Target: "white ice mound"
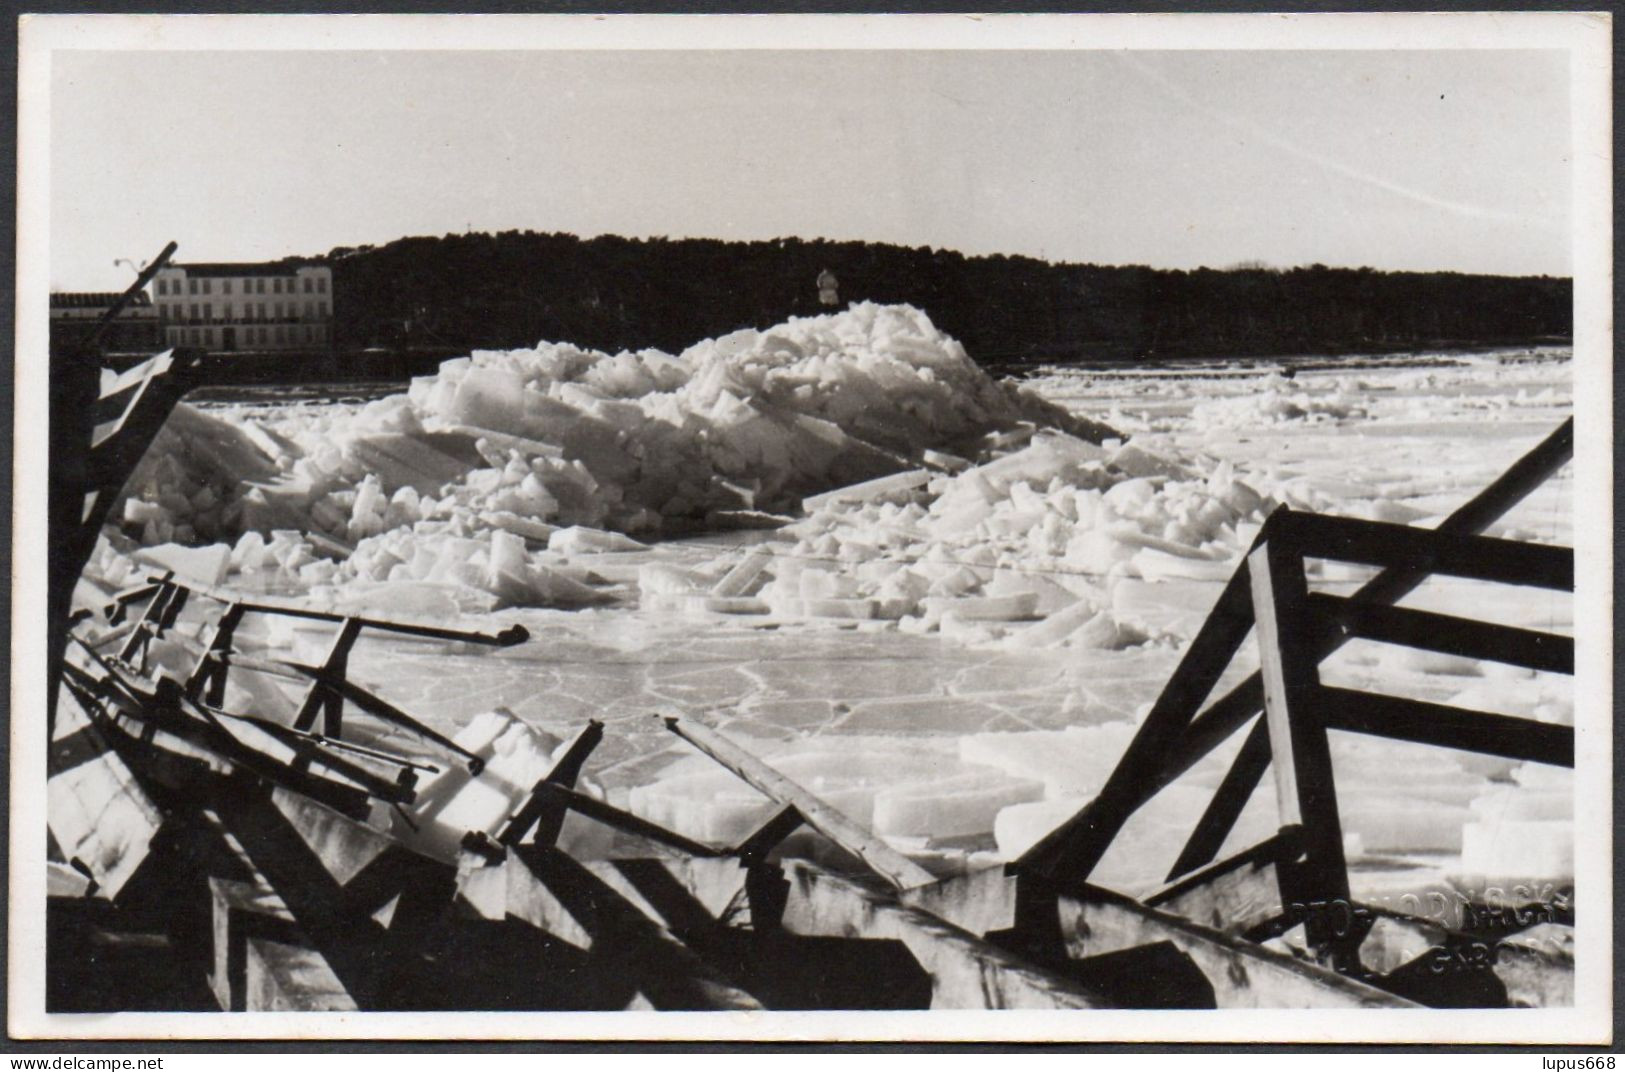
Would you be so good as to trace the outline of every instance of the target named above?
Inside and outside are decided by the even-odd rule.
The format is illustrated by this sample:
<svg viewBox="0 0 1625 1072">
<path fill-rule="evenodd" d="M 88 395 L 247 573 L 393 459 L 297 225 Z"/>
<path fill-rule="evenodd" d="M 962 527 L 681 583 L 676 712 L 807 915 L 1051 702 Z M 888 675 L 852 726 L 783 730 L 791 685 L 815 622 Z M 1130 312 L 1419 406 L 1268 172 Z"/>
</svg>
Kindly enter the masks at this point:
<svg viewBox="0 0 1625 1072">
<path fill-rule="evenodd" d="M 412 382 L 408 392 L 364 404 L 258 410 L 181 408 L 127 488 L 115 518 L 146 545 L 297 531 L 310 543 L 310 557 L 293 564 L 252 553 L 259 568 L 294 572 L 308 584 L 425 579 L 429 572 L 506 601 L 549 601 L 555 589 L 577 602 L 581 594 L 521 570 L 491 569 L 470 546 L 438 547 L 440 540 L 482 540 L 494 528 L 572 556 L 634 547 L 610 534 L 656 531 L 668 523 L 690 524 L 732 512 L 788 513 L 809 496 L 901 473 L 914 485 L 922 463 L 952 457 L 954 449 L 1020 428 L 1057 427 L 1100 439 L 1106 432 L 988 374 L 917 308 L 863 303 L 836 314 L 791 320 L 766 331 L 749 329 L 697 344 L 676 357 L 651 350 L 613 355 L 557 343 L 510 351 L 477 351 Z M 344 561 L 359 545 L 373 548 L 359 560 Z"/>
</svg>

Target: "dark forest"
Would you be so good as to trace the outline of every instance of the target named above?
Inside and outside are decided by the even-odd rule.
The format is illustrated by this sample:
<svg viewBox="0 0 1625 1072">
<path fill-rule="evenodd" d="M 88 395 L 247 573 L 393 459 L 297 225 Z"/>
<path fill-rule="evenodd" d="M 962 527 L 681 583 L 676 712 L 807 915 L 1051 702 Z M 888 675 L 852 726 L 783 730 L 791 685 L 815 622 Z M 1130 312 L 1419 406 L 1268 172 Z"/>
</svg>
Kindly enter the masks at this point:
<svg viewBox="0 0 1625 1072">
<path fill-rule="evenodd" d="M 853 301 L 904 302 L 918 306 L 983 364 L 1233 355 L 1335 354 L 1568 339 L 1572 330 L 1572 282 L 1567 279 L 1310 267 L 1165 270 L 1144 267 L 1055 264 L 1023 256 L 966 256 L 951 251 L 870 243 L 796 239 L 744 242 L 509 232 L 404 238 L 379 247 L 339 248 L 322 258 L 335 272 L 336 343 L 341 347 L 517 347 L 557 340 L 610 351 L 656 347 L 674 353 L 701 339 L 822 311 L 814 279 L 826 268 L 838 276 L 840 305 Z"/>
</svg>

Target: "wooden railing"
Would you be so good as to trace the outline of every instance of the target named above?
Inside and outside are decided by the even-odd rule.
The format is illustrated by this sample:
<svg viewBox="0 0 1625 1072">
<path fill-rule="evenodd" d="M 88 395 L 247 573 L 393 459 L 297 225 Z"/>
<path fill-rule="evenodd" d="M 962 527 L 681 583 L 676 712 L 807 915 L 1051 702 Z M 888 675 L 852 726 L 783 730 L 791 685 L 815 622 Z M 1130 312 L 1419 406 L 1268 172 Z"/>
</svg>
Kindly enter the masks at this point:
<svg viewBox="0 0 1625 1072">
<path fill-rule="evenodd" d="M 1326 730 L 1337 729 L 1570 767 L 1575 747 L 1572 727 L 1321 685 L 1318 664 L 1348 640 L 1355 637 L 1572 674 L 1575 648 L 1570 637 L 1391 606 L 1429 576 L 1440 574 L 1572 592 L 1573 550 L 1476 536 L 1572 458 L 1572 419 L 1434 530 L 1277 509 L 1228 583 L 1111 776 L 1091 802 L 1021 856 L 1012 870 L 1069 886 L 1084 883 L 1134 811 L 1263 710 L 1167 877 L 1171 882 L 1212 862 L 1272 760 L 1276 766 L 1283 825 L 1280 843 L 1296 856 L 1280 869 L 1284 905 L 1347 900 L 1347 877 Z M 1306 556 L 1383 567 L 1383 571 L 1348 598 L 1308 592 L 1303 571 Z M 1262 668 L 1202 710 L 1201 706 L 1256 625 Z"/>
</svg>

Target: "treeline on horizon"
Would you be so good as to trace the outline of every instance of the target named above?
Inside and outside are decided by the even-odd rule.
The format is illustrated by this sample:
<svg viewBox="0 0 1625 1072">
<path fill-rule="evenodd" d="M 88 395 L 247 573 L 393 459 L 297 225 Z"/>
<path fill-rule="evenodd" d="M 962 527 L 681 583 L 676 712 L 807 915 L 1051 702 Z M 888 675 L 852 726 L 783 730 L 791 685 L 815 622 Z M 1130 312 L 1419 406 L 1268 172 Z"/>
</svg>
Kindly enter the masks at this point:
<svg viewBox="0 0 1625 1072">
<path fill-rule="evenodd" d="M 766 241 L 601 237 L 511 231 L 403 238 L 380 247 L 337 248 L 321 259 L 334 269 L 335 342 L 341 347 L 396 346 L 515 348 L 550 340 L 609 351 L 654 347 L 675 353 L 702 339 L 823 311 L 814 280 L 826 268 L 838 277 L 840 306 L 862 300 L 917 305 L 984 364 L 1214 355 L 1342 354 L 1449 345 L 1466 346 L 1567 339 L 1573 333 L 1571 279 L 1311 267 L 1178 270 L 1051 263 L 1023 256 L 967 256 L 947 250 L 789 238 Z"/>
</svg>

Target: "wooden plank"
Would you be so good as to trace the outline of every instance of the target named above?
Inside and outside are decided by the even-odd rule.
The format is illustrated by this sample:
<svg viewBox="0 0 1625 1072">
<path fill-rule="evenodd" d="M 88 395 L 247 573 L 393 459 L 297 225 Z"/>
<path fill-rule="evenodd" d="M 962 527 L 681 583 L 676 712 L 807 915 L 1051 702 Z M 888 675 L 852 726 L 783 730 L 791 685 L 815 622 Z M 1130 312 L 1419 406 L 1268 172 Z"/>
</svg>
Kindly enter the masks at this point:
<svg viewBox="0 0 1625 1072">
<path fill-rule="evenodd" d="M 501 867 L 507 876 L 506 909 L 509 916 L 523 921 L 578 949 L 591 953 L 606 974 L 623 976 L 661 1010 L 761 1010 L 759 1001 L 708 965 L 693 951 L 581 863 L 551 845 L 526 844 L 511 850 Z"/>
<path fill-rule="evenodd" d="M 246 1011 L 273 1012 L 359 1012 L 359 1007 L 325 959 L 315 951 L 265 938 L 253 937 L 246 940 L 244 974 L 245 1006 Z"/>
<path fill-rule="evenodd" d="M 906 889 L 935 882 L 935 877 L 848 817 L 722 735 L 699 723 L 668 716 L 664 720 L 667 728 L 710 756 L 754 788 L 781 805 L 793 805 L 808 825 L 863 861 L 879 875 L 898 888 Z"/>
<path fill-rule="evenodd" d="M 936 883 L 903 892 L 899 899 L 905 904 L 917 908 L 978 936 L 986 936 L 989 932 L 1010 930 L 1018 925 L 1017 907 L 1019 879 L 1004 867 L 993 867 L 945 878 Z"/>
<path fill-rule="evenodd" d="M 802 825 L 804 821 L 794 805 L 785 805 L 755 831 L 745 839 L 731 853 L 747 865 L 753 865 L 761 861 L 787 837 Z"/>
<path fill-rule="evenodd" d="M 693 856 L 708 857 L 727 855 L 724 851 L 692 840 L 636 815 L 562 785 L 544 781 L 535 788 L 537 794 L 581 815 L 594 819 L 622 832 L 643 838 Z"/>
<path fill-rule="evenodd" d="M 1460 527 L 1464 531 L 1478 531 L 1503 515 L 1509 507 L 1547 480 L 1573 457 L 1574 419 L 1566 418 L 1548 437 L 1513 464 L 1504 473 L 1466 504 L 1453 513 L 1440 527 Z"/>
<path fill-rule="evenodd" d="M 1285 516 L 1293 538 L 1300 541 L 1304 555 L 1385 567 L 1397 566 L 1498 583 L 1572 592 L 1574 588 L 1574 557 L 1572 548 L 1544 545 L 1360 519 L 1295 511 Z"/>
<path fill-rule="evenodd" d="M 1279 863 L 1295 859 L 1298 854 L 1297 838 L 1278 836 L 1195 873 L 1145 898 L 1145 905 L 1203 924 L 1226 934 L 1239 935 L 1262 923 L 1282 915 L 1284 907 L 1280 893 Z"/>
<path fill-rule="evenodd" d="M 780 925 L 790 933 L 806 936 L 853 937 L 901 942 L 931 978 L 933 1009 L 1076 1009 L 1109 1007 L 1101 995 L 1030 963 L 930 913 L 899 903 L 890 891 L 871 888 L 853 880 L 837 876 L 809 862 L 797 859 L 784 861 L 784 875 L 790 885 Z"/>
<path fill-rule="evenodd" d="M 1168 940 L 1194 961 L 1213 986 L 1218 1008 L 1417 1008 L 1413 1003 L 1315 964 L 1282 954 L 1181 917 L 1148 907 L 1122 895 L 1093 888 L 1060 895 L 1057 906 L 1061 930 L 1069 955 L 1078 959 Z"/>
<path fill-rule="evenodd" d="M 1279 814 L 1282 828 L 1301 827 L 1302 861 L 1280 871 L 1283 902 L 1309 905 L 1348 902 L 1349 887 L 1329 744 L 1319 705 L 1320 684 L 1315 653 L 1309 646 L 1307 588 L 1293 514 L 1278 510 L 1265 530 L 1265 542 L 1248 555 L 1265 701 L 1265 717 L 1276 776 Z M 1318 949 L 1332 940 L 1332 932 L 1312 913 L 1307 919 L 1310 943 Z M 1275 517 L 1287 519 L 1288 525 L 1274 524 Z"/>
<path fill-rule="evenodd" d="M 354 620 L 364 628 L 404 635 L 501 647 L 512 646 L 529 640 L 529 633 L 522 625 L 514 624 L 496 633 L 454 629 L 432 623 L 386 620 L 318 610 L 291 600 L 279 600 L 275 597 L 259 596 L 255 599 L 245 599 L 243 593 L 224 587 L 188 582 L 180 587 L 221 603 L 241 605 L 245 612 L 268 614 L 318 621 L 338 623 Z"/>
<path fill-rule="evenodd" d="M 323 732 L 328 736 L 341 738 L 343 698 L 324 689 L 314 680 L 305 694 L 294 720 L 294 729 L 307 731 L 312 727 L 319 712 L 324 714 Z M 342 678 L 346 676 L 350 651 L 360 634 L 361 624 L 357 618 L 346 618 L 331 640 L 321 667 L 323 674 L 331 677 Z M 233 610 L 242 605 L 233 605 Z"/>
<path fill-rule="evenodd" d="M 93 745 L 94 758 L 47 774 L 45 818 L 67 861 L 77 863 L 96 884 L 96 893 L 115 898 L 152 851 L 152 844 L 164 822 L 164 814 L 92 719 L 77 693 L 64 684 L 65 700 L 54 728 L 57 742 L 72 736 Z"/>
<path fill-rule="evenodd" d="M 1260 719 L 1254 725 L 1166 878 L 1169 883 L 1213 861 L 1217 856 L 1271 761 L 1271 751 L 1267 721 Z"/>
<path fill-rule="evenodd" d="M 1318 592 L 1309 596 L 1313 615 L 1359 638 L 1557 673 L 1572 674 L 1574 666 L 1574 639 L 1565 636 L 1413 609 L 1362 603 Z"/>
<path fill-rule="evenodd" d="M 1574 764 L 1574 727 L 1539 722 L 1529 719 L 1470 710 L 1416 700 L 1329 687 L 1321 690 L 1327 725 L 1331 728 L 1572 768 Z"/>
<path fill-rule="evenodd" d="M 1249 580 L 1245 562 L 1233 575 L 1122 757 L 1096 797 L 1075 815 L 1030 847 L 1015 864 L 1019 870 L 1075 881 L 1085 881 L 1129 817 L 1152 794 L 1144 787 L 1157 781 L 1171 749 L 1177 745 L 1197 709 L 1210 692 L 1247 635 L 1253 619 L 1248 605 Z"/>
</svg>

